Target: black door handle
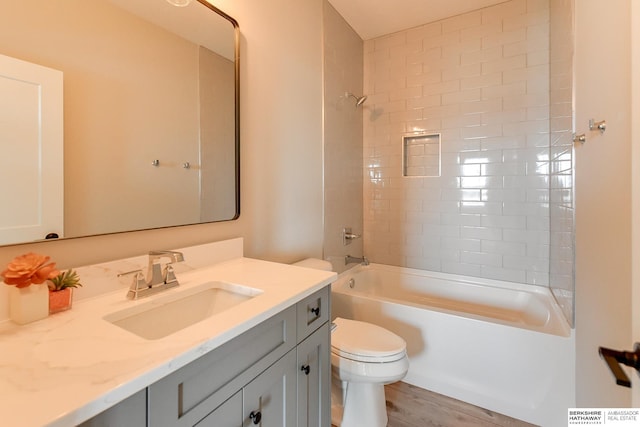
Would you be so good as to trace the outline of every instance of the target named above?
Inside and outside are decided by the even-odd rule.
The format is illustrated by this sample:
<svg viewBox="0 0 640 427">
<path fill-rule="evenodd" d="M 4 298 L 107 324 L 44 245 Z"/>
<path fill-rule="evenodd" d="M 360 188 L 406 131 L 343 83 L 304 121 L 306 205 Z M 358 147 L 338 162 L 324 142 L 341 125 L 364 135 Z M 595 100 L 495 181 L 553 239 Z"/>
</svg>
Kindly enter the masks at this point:
<svg viewBox="0 0 640 427">
<path fill-rule="evenodd" d="M 260 411 L 252 411 L 249 415 L 249 417 L 255 425 L 259 424 L 261 420 L 262 415 Z"/>
<path fill-rule="evenodd" d="M 623 370 L 620 365 L 621 364 L 635 368 L 640 376 L 640 343 L 634 343 L 634 352 L 622 351 L 618 351 L 602 347 L 599 347 L 599 353 L 604 359 L 616 380 L 616 384 L 626 387 L 631 387 L 631 382 L 626 374 Z"/>
</svg>

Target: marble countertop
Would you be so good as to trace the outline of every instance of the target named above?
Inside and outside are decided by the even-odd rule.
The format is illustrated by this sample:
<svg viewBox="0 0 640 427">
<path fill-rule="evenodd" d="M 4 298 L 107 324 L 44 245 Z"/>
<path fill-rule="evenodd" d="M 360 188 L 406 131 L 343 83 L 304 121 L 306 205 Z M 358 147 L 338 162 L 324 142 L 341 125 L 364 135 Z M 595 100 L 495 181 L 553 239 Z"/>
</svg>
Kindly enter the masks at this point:
<svg viewBox="0 0 640 427">
<path fill-rule="evenodd" d="M 179 274 L 180 286 L 137 301 L 125 299 L 126 289 L 120 289 L 75 302 L 72 309 L 24 326 L 18 326 L 8 321 L 0 326 L 0 411 L 3 425 L 15 427 L 74 426 L 96 415 L 242 333 L 335 280 L 335 273 L 240 257 Z M 235 307 L 160 339 L 148 340 L 139 337 L 104 320 L 105 315 L 201 284 L 203 278 L 244 285 L 263 290 L 261 294 Z"/>
</svg>

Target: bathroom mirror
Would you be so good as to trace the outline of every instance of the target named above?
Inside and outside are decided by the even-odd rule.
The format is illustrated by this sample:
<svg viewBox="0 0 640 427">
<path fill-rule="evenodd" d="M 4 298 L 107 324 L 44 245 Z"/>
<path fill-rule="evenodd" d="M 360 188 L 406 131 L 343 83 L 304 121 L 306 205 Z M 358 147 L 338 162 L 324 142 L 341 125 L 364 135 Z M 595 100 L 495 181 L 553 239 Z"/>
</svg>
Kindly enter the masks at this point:
<svg viewBox="0 0 640 427">
<path fill-rule="evenodd" d="M 4 213 L 0 213 L 0 245 L 30 242 L 52 237 L 67 238 L 236 219 L 239 214 L 239 69 L 238 54 L 239 32 L 237 22 L 205 0 L 191 0 L 181 8 L 165 0 L 22 0 L 5 4 L 0 19 L 0 56 L 19 68 L 0 68 L 0 149 L 5 162 L 0 164 L 0 192 Z M 37 78 L 20 74 L 23 66 L 52 72 L 62 77 L 61 100 L 49 95 L 55 92 Z M 46 145 L 57 138 L 62 142 L 56 152 Z M 48 126 L 59 135 L 52 137 L 42 129 Z M 60 186 L 48 186 L 60 180 Z"/>
</svg>

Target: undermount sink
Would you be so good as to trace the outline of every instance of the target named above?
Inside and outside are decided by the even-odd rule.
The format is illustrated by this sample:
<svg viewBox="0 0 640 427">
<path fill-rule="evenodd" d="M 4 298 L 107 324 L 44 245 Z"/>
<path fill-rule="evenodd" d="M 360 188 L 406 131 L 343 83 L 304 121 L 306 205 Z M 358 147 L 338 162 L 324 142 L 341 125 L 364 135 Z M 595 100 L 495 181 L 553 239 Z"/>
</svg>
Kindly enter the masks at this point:
<svg viewBox="0 0 640 427">
<path fill-rule="evenodd" d="M 152 300 L 134 306 L 105 316 L 104 320 L 148 340 L 153 340 L 162 338 L 238 305 L 262 293 L 262 290 L 225 282 L 211 281 L 183 291 L 174 292 L 170 295 L 157 297 Z"/>
</svg>

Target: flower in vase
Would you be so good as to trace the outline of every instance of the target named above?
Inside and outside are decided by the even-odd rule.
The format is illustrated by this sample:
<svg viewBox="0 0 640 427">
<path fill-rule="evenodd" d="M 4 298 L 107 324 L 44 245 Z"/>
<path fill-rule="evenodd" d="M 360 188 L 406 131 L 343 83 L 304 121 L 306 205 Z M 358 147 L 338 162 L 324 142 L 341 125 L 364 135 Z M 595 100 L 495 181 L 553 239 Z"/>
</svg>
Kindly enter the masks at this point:
<svg viewBox="0 0 640 427">
<path fill-rule="evenodd" d="M 7 285 L 14 285 L 18 288 L 28 287 L 32 284 L 41 284 L 48 280 L 58 276 L 60 273 L 53 262 L 49 263 L 50 257 L 30 252 L 15 258 L 8 264 L 6 269 L 0 274 Z"/>
</svg>

